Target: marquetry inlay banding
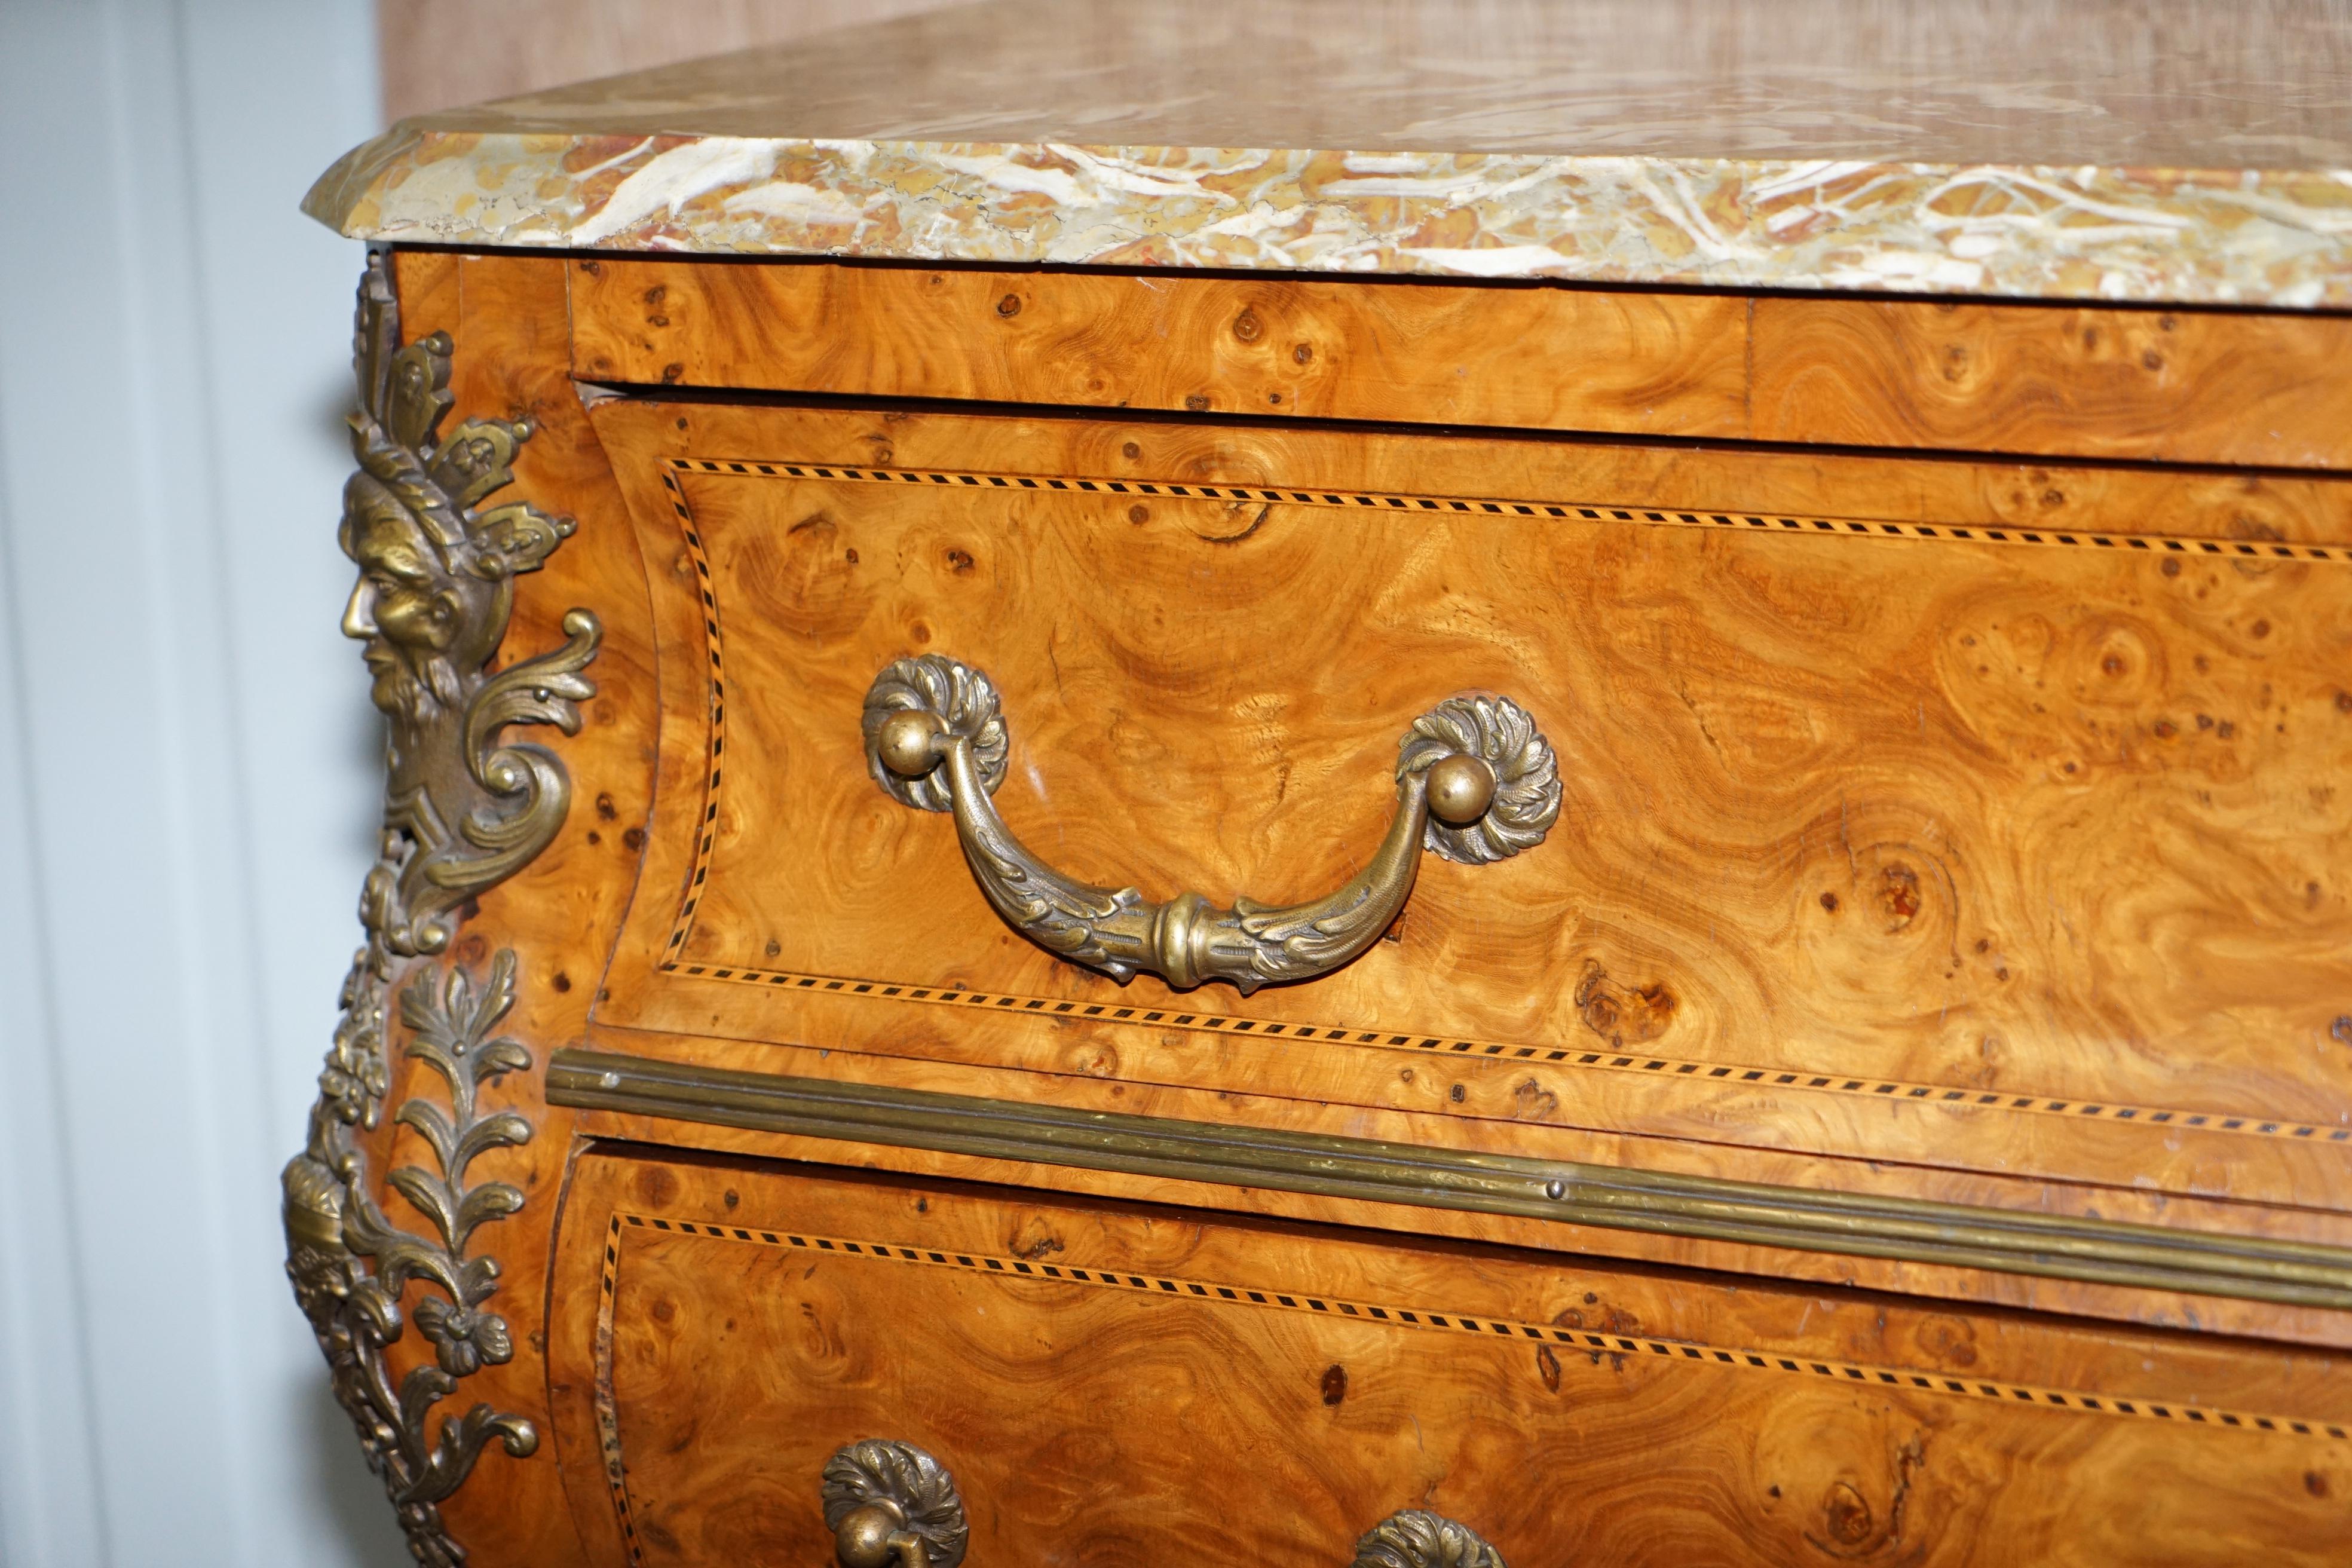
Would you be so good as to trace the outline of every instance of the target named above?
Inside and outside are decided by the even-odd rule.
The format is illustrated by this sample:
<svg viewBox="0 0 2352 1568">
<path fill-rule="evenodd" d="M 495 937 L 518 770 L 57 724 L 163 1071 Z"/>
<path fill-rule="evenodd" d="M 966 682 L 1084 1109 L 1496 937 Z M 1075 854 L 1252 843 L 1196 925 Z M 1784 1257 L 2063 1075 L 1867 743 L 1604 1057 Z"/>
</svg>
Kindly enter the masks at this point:
<svg viewBox="0 0 2352 1568">
<path fill-rule="evenodd" d="M 900 469 L 750 460 L 674 458 L 669 465 L 677 472 L 721 476 L 924 485 L 942 488 L 1259 502 L 1408 514 L 1451 514 L 1651 525 L 1799 536 L 1835 536 L 2102 550 L 2162 555 L 2340 563 L 2352 560 L 2352 548 L 2272 541 L 1860 519 L 1622 507 L 1588 503 L 1431 496 L 1398 493 L 922 469 Z"/>
<path fill-rule="evenodd" d="M 612 1378 L 612 1352 L 622 1221 L 616 1215 L 609 1226 L 600 1270 L 594 1349 L 595 1377 L 593 1401 L 599 1447 L 611 1496 L 631 1564 L 642 1563 L 642 1552 L 626 1488 Z"/>
<path fill-rule="evenodd" d="M 792 991 L 1090 1020 L 1107 1024 L 1395 1050 L 1468 1060 L 1498 1060 L 1719 1084 L 1737 1084 L 2001 1113 L 2087 1119 L 2170 1131 L 2179 1128 L 2315 1143 L 2352 1144 L 2352 1127 L 2327 1127 L 2292 1118 L 1995 1091 L 1959 1086 L 1610 1050 L 1592 1050 L 1317 1023 L 1239 1018 L 1202 1008 L 1124 1006 L 1024 994 L 732 965 L 688 963 L 682 959 L 715 853 L 726 747 L 724 644 L 712 571 L 680 476 L 910 484 L 950 489 L 1255 501 L 1412 514 L 1454 513 L 1758 531 L 1779 536 L 1844 536 L 2103 550 L 2152 555 L 2352 562 L 2352 548 L 2255 541 L 1693 511 L 1347 491 L 725 459 L 672 458 L 661 474 L 694 573 L 706 647 L 709 698 L 708 771 L 690 874 L 657 966 L 664 974 Z"/>
<path fill-rule="evenodd" d="M 672 963 L 663 965 L 666 973 L 784 989 L 1100 1021 L 1105 1023 L 1385 1048 L 1465 1059 L 1494 1059 L 1717 1082 L 1799 1089 L 1877 1099 L 2205 1130 L 2334 1143 L 2352 1142 L 2352 1130 L 2244 1116 L 1996 1092 L 1869 1077 L 1859 1078 L 1757 1068 L 1689 1059 L 1231 1017 L 1199 1010 L 1122 1006 L 957 988 L 932 987 L 734 967 Z"/>
<path fill-rule="evenodd" d="M 1900 1390 L 1936 1396 L 2032 1405 L 2038 1409 L 2341 1441 L 2352 1440 L 2352 1430 L 2342 1425 L 2144 1397 L 1959 1376 L 1921 1368 L 1832 1360 L 1688 1340 L 1631 1336 L 1444 1310 L 1364 1301 L 1305 1291 L 880 1242 L 719 1225 L 625 1212 L 614 1215 L 604 1263 L 604 1299 L 614 1299 L 625 1228 L 822 1255 L 949 1269 L 994 1278 L 1073 1285 L 1130 1294 L 1323 1316 L 1404 1329 L 1534 1342 L 1601 1357 L 1637 1357 L 1685 1366 L 1715 1366 Z M 618 1465 L 617 1441 L 607 1443 L 607 1466 Z M 600 1356 L 609 1383 L 609 1345 Z"/>
</svg>

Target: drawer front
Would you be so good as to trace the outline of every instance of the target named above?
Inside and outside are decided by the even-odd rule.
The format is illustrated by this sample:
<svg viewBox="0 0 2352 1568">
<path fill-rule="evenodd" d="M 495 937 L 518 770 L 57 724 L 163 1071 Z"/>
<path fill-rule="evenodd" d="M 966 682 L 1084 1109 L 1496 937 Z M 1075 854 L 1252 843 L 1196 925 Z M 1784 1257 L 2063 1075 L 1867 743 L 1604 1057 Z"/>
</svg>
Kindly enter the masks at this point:
<svg viewBox="0 0 2352 1568">
<path fill-rule="evenodd" d="M 837 976 L 1542 1046 L 1627 1046 L 1802 1070 L 2306 1121 L 2336 1112 L 2352 1085 L 2352 1054 L 2317 1054 L 2352 986 L 2352 885 L 2342 850 L 2352 805 L 2332 784 L 2352 763 L 2352 565 L 2331 559 L 2255 563 L 2113 548 L 1756 531 L 1699 517 L 1580 516 L 1591 509 L 1309 491 L 1274 481 L 1287 500 L 1179 496 L 1066 472 L 1056 451 L 994 445 L 975 428 L 970 454 L 994 468 L 940 477 L 824 467 L 750 436 L 758 465 L 690 457 L 664 465 L 671 551 L 709 594 L 675 662 L 705 679 L 678 726 L 719 786 L 699 791 L 712 826 L 664 959 L 709 969 Z M 1371 858 L 1391 818 L 1397 749 L 1417 717 L 1459 691 L 1500 692 L 1530 713 L 1556 757 L 1563 801 L 1552 841 L 1500 866 L 1427 864 L 1399 939 L 1323 977 L 1243 1005 L 1217 987 L 1181 1005 L 1157 981 L 1123 988 L 1013 933 L 982 902 L 950 822 L 896 804 L 871 778 L 860 716 L 877 675 L 908 655 L 948 655 L 992 680 L 1009 737 L 996 809 L 1046 860 L 1092 883 L 1283 903 L 1323 894 Z"/>
<path fill-rule="evenodd" d="M 1503 1251 L 1386 1246 L 1332 1232 L 792 1168 L 592 1154 L 577 1169 L 561 1244 L 552 1367 L 564 1450 L 602 1458 L 571 1480 L 584 1532 L 617 1563 L 743 1567 L 829 1560 L 823 1485 L 828 1458 L 864 1438 L 909 1444 L 944 1467 L 960 1499 L 971 1562 L 1075 1565 L 1186 1561 L 1345 1566 L 1360 1534 L 1400 1510 L 1426 1510 L 1467 1527 L 1512 1564 L 1859 1562 L 2097 1563 L 2146 1559 L 2134 1543 L 2166 1542 L 2166 1563 L 2336 1562 L 2352 1460 L 2345 1358 L 2082 1329 L 2034 1317 L 1971 1315 L 1858 1297 L 1527 1259 Z"/>
<path fill-rule="evenodd" d="M 2352 568 L 2340 546 L 2232 540 L 2239 500 L 2185 479 L 2112 497 L 2081 532 L 2005 525 L 1934 465 L 1724 462 L 1756 492 L 1811 491 L 1807 514 L 1684 505 L 1731 488 L 1704 455 L 1496 442 L 614 402 L 595 412 L 636 513 L 654 575 L 665 687 L 662 801 L 646 875 L 600 1017 L 613 1024 L 1183 1082 L 1705 1138 L 2321 1206 L 2344 1200 L 2352 915 L 2342 774 L 2352 748 Z M 989 677 L 1008 730 L 994 808 L 1045 864 L 1099 887 L 1278 904 L 1327 894 L 1372 861 L 1395 813 L 1398 746 L 1418 715 L 1459 691 L 1504 693 L 1530 713 L 1556 760 L 1561 805 L 1548 839 L 1495 865 L 1423 858 L 1402 919 L 1358 957 L 1301 984 L 1179 990 L 1150 973 L 1124 984 L 1016 932 L 975 879 L 956 822 L 878 788 L 861 718 L 878 674 L 909 655 L 949 655 Z M 863 998 L 870 1033 L 810 1023 L 810 996 Z"/>
<path fill-rule="evenodd" d="M 1659 291 L 1423 281 L 1401 286 L 1296 276 L 1211 277 L 1175 268 L 1138 274 L 938 269 L 805 261 L 729 266 L 638 255 L 570 261 L 573 374 L 592 382 L 1461 426 L 2330 469 L 2352 466 L 2345 426 L 2352 322 L 2326 315 Z"/>
</svg>

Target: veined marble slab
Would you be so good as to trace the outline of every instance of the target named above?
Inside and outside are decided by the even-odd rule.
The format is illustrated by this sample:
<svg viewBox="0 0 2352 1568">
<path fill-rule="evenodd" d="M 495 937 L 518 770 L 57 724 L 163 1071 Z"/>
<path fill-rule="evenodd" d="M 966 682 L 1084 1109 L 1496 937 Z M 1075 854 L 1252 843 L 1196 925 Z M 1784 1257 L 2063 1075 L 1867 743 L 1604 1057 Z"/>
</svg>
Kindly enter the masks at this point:
<svg viewBox="0 0 2352 1568">
<path fill-rule="evenodd" d="M 999 0 L 403 122 L 341 160 L 310 192 L 305 210 L 350 237 L 399 242 L 995 262 L 1198 267 L 2335 308 L 2352 307 L 2352 7 L 2343 0 L 2259 0 L 2225 7 L 2143 0 L 1979 0 L 1968 4 L 1839 0 Z"/>
</svg>

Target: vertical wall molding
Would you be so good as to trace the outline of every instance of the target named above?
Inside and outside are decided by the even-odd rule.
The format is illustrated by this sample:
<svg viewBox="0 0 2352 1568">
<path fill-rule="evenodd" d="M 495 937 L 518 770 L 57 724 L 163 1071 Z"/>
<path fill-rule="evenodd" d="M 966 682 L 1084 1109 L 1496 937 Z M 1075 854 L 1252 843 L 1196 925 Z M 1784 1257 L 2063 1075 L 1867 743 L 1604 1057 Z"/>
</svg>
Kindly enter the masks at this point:
<svg viewBox="0 0 2352 1568">
<path fill-rule="evenodd" d="M 18 574 L 12 562 L 5 442 L 0 442 L 0 867 L 16 868 L 0 879 L 0 1068 L 9 1091 L 0 1098 L 0 1563 L 89 1563 L 107 1560 L 96 1487 L 97 1460 L 88 1417 L 91 1395 L 83 1333 L 87 1288 L 71 1239 L 61 1179 L 68 1167 L 64 1105 L 47 1048 L 57 1022 L 47 979 L 49 943 L 39 915 L 47 903 L 33 837 L 39 813 L 29 795 L 30 733 L 24 711 L 22 619 L 13 612 Z M 0 432 L 5 429 L 7 407 L 0 403 Z"/>
</svg>

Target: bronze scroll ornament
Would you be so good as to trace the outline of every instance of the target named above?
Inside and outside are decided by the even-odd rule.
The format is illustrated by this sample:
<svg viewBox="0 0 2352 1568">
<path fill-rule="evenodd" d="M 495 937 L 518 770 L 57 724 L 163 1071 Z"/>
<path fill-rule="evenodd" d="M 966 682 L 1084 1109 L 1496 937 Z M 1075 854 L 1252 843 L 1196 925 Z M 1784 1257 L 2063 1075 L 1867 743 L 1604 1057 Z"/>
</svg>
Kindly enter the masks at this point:
<svg viewBox="0 0 2352 1568">
<path fill-rule="evenodd" d="M 532 1129 L 518 1113 L 483 1110 L 479 1091 L 531 1062 L 520 1043 L 491 1034 L 515 1001 L 515 957 L 500 951 L 481 983 L 457 964 L 419 968 L 399 994 L 407 1052 L 442 1081 L 448 1103 L 415 1095 L 394 1115 L 425 1140 L 433 1165 L 394 1169 L 386 1184 L 429 1222 L 425 1235 L 394 1226 L 377 1203 L 358 1132 L 376 1129 L 388 1085 L 385 1009 L 402 961 L 444 952 L 467 901 L 526 865 L 551 840 L 568 809 L 569 776 L 551 751 L 501 739 L 506 726 L 536 722 L 575 733 L 601 627 L 586 609 L 567 614 L 563 647 L 488 674 L 510 617 L 514 575 L 539 567 L 572 528 L 520 502 L 478 510 L 475 503 L 510 482 L 513 454 L 531 432 L 524 423 L 470 419 L 436 442 L 448 404 L 450 340 L 440 332 L 402 348 L 394 299 L 381 258 L 372 258 L 360 289 L 354 351 L 360 405 L 351 420 L 359 468 L 346 488 L 341 540 L 361 572 L 342 624 L 365 647 L 374 702 L 387 719 L 387 786 L 378 860 L 368 875 L 359 910 L 367 940 L 352 963 L 304 1149 L 282 1173 L 289 1272 L 372 1467 L 383 1477 L 415 1558 L 429 1568 L 454 1568 L 466 1559 L 438 1514 L 492 1437 L 519 1458 L 538 1446 L 530 1422 L 480 1403 L 433 1427 L 432 1412 L 470 1373 L 513 1353 L 506 1321 L 486 1306 L 499 1276 L 495 1259 L 469 1250 L 476 1229 L 522 1206 L 522 1192 L 507 1182 L 468 1183 L 468 1166 L 481 1153 L 526 1142 Z M 425 1289 L 412 1313 L 435 1358 L 394 1382 L 384 1351 L 405 1332 L 403 1295 L 413 1283 Z"/>
<path fill-rule="evenodd" d="M 451 912 L 531 860 L 552 839 L 568 809 L 568 780 L 552 753 L 535 744 L 500 744 L 499 731 L 514 723 L 546 723 L 572 734 L 593 686 L 580 676 L 602 638 L 597 618 L 583 608 L 565 616 L 563 647 L 486 674 L 511 616 L 514 576 L 538 569 L 575 526 L 518 501 L 477 510 L 474 503 L 512 482 L 511 460 L 530 432 L 528 423 L 469 418 L 436 444 L 434 434 L 448 408 L 449 337 L 441 331 L 400 348 L 395 304 L 379 258 L 362 283 L 355 355 L 361 408 L 350 417 L 359 469 L 347 484 L 339 541 L 360 570 L 341 626 L 362 645 L 375 705 L 387 716 L 387 786 L 382 849 L 362 892 L 362 921 L 398 956 L 441 952 L 451 935 Z"/>
<path fill-rule="evenodd" d="M 1265 983 L 1306 980 L 1345 965 L 1377 940 L 1402 910 L 1412 889 L 1423 847 L 1449 860 L 1475 864 L 1501 860 L 1540 843 L 1559 812 L 1561 793 L 1552 752 L 1526 710 L 1507 698 L 1478 694 L 1453 697 L 1416 720 L 1399 744 L 1396 816 L 1367 867 L 1326 898 L 1297 905 L 1268 906 L 1243 898 L 1225 910 L 1188 890 L 1163 903 L 1146 900 L 1136 888 L 1108 889 L 1074 880 L 1042 862 L 1010 832 L 990 798 L 1003 777 L 1009 744 L 996 691 L 984 673 L 940 655 L 927 655 L 891 663 L 870 687 L 862 716 L 870 773 L 887 793 L 908 806 L 952 813 L 965 856 L 990 903 L 1024 934 L 1066 960 L 1095 968 L 1124 983 L 1139 971 L 1155 972 L 1179 991 L 1223 978 L 1246 995 Z"/>
</svg>

